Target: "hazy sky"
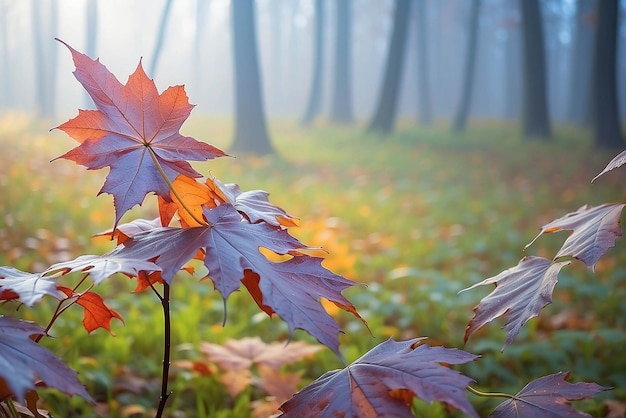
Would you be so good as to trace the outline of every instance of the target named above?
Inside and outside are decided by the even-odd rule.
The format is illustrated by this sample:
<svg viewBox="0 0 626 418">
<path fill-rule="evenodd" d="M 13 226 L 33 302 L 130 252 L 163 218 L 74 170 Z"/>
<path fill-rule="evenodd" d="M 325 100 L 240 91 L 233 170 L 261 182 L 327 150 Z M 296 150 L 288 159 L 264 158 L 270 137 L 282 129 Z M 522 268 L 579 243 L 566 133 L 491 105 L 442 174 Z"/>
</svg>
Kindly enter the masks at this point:
<svg viewBox="0 0 626 418">
<path fill-rule="evenodd" d="M 194 113 L 231 114 L 233 91 L 229 0 L 174 0 L 167 26 L 165 41 L 154 78 L 160 91 L 171 85 L 185 84 L 191 102 L 197 105 Z M 26 110 L 33 110 L 35 78 L 32 5 L 41 8 L 43 19 L 41 29 L 47 52 L 57 51 L 57 112 L 66 116 L 78 107 L 86 107 L 85 96 L 72 74 L 73 66 L 69 52 L 60 44 L 52 41 L 55 35 L 82 52 L 86 44 L 86 0 L 58 0 L 59 12 L 57 30 L 51 29 L 50 0 L 0 0 L 0 78 L 10 80 L 9 87 L 0 86 L 0 106 L 17 106 Z M 257 24 L 266 109 L 270 115 L 297 117 L 303 113 L 310 87 L 313 49 L 314 0 L 257 0 Z M 471 114 L 480 117 L 503 117 L 504 108 L 517 108 L 520 100 L 515 86 L 519 83 L 519 14 L 514 0 L 483 0 L 480 23 L 475 92 Z M 165 0 L 99 0 L 96 55 L 124 84 L 142 57 L 145 70 L 150 68 Z M 450 117 L 454 112 L 459 100 L 467 35 L 469 0 L 426 0 L 429 44 L 430 94 L 435 115 Z M 352 44 L 353 103 L 357 117 L 366 118 L 372 113 L 378 95 L 392 22 L 393 0 L 352 0 L 353 25 Z M 543 7 L 549 70 L 550 104 L 558 118 L 567 104 L 571 63 L 569 42 L 572 37 L 574 0 L 543 0 Z M 419 64 L 416 52 L 416 17 L 412 12 L 406 59 L 400 97 L 400 113 L 415 116 L 417 99 L 416 76 Z M 332 73 L 334 32 L 334 0 L 326 0 L 324 87 L 322 99 L 323 115 L 328 113 Z M 198 43 L 195 36 L 199 14 L 202 29 Z M 624 55 L 621 51 L 621 69 L 626 68 Z M 621 81 L 622 97 L 626 95 L 626 89 Z M 622 80 L 626 71 L 618 71 Z M 624 50 L 623 36 L 619 47 Z"/>
</svg>

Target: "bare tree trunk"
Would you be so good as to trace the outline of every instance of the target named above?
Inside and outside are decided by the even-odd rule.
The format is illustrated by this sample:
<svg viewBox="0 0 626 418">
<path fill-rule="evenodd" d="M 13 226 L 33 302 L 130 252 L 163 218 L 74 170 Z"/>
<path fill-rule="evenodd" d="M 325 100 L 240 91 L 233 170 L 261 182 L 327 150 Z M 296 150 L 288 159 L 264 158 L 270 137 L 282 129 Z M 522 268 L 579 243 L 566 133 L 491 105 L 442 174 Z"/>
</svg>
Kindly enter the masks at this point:
<svg viewBox="0 0 626 418">
<path fill-rule="evenodd" d="M 460 132 L 464 131 L 468 115 L 471 102 L 471 97 L 474 81 L 475 63 L 477 54 L 478 44 L 478 34 L 481 0 L 473 0 L 470 14 L 469 35 L 467 43 L 467 47 L 462 94 L 457 113 L 454 121 L 453 128 L 454 132 Z"/>
<path fill-rule="evenodd" d="M 315 0 L 315 7 L 314 11 L 315 15 L 314 52 L 312 74 L 312 80 L 307 107 L 304 115 L 302 119 L 302 124 L 307 125 L 311 123 L 318 114 L 320 105 L 322 89 L 322 79 L 324 56 L 323 39 L 324 15 L 324 5 L 323 0 Z"/>
<path fill-rule="evenodd" d="M 52 39 L 57 36 L 58 14 L 58 0 L 51 0 L 48 2 L 43 2 L 36 0 L 31 1 L 32 10 L 36 73 L 36 100 L 38 108 L 37 110 L 38 116 L 45 118 L 53 117 L 55 113 L 56 96 L 57 46 Z M 42 12 L 47 12 L 45 18 L 42 18 Z"/>
<path fill-rule="evenodd" d="M 161 53 L 163 44 L 167 30 L 167 25 L 169 18 L 171 7 L 173 0 L 166 0 L 157 34 L 157 40 L 153 51 L 151 65 L 148 74 L 151 78 L 155 76 L 158 63 Z"/>
<path fill-rule="evenodd" d="M 381 91 L 376 109 L 368 127 L 369 131 L 383 134 L 387 134 L 393 131 L 395 121 L 398 96 L 399 85 L 402 75 L 402 71 L 404 64 L 408 25 L 408 18 L 410 10 L 410 0 L 395 0 L 394 24 L 388 51 L 384 79 Z"/>
<path fill-rule="evenodd" d="M 624 146 L 624 139 L 620 128 L 619 111 L 616 83 L 616 58 L 618 30 L 619 0 L 599 0 L 598 5 L 598 23 L 595 43 L 593 76 L 594 84 L 592 97 L 594 136 L 594 144 L 596 148 L 620 148 Z"/>
<path fill-rule="evenodd" d="M 335 61 L 334 84 L 331 108 L 331 121 L 337 123 L 352 123 L 354 119 L 352 106 L 351 67 L 351 4 L 352 0 L 335 0 L 336 10 L 336 38 Z"/>
<path fill-rule="evenodd" d="M 426 0 L 416 0 L 414 7 L 417 17 L 417 26 L 416 30 L 417 38 L 418 80 L 418 117 L 419 123 L 426 126 L 431 124 L 432 120 L 432 115 L 430 101 L 430 93 L 429 89 L 430 83 L 429 67 L 430 65 L 428 45 L 429 38 L 427 13 Z"/>
<path fill-rule="evenodd" d="M 8 37 L 9 32 L 8 27 L 9 23 L 7 18 L 9 11 L 9 6 L 7 2 L 3 0 L 0 0 L 0 108 L 10 107 L 13 103 L 12 98 L 12 81 L 9 51 Z"/>
<path fill-rule="evenodd" d="M 93 59 L 96 58 L 96 50 L 98 26 L 98 10 L 97 0 L 87 0 L 86 9 L 86 47 L 85 54 Z M 83 93 L 85 102 L 88 107 L 93 105 L 93 101 L 86 91 Z"/>
<path fill-rule="evenodd" d="M 518 8 L 514 3 L 509 5 L 506 15 L 507 25 L 507 37 L 504 45 L 505 49 L 505 69 L 506 73 L 503 79 L 504 84 L 502 87 L 505 93 L 505 104 L 503 108 L 503 118 L 511 120 L 519 118 L 521 111 L 521 98 L 522 70 L 520 28 L 515 17 L 518 12 Z"/>
<path fill-rule="evenodd" d="M 193 85 L 197 94 L 203 94 L 205 84 L 203 78 L 204 73 L 203 48 L 206 35 L 206 28 L 209 20 L 207 14 L 208 7 L 210 6 L 210 0 L 196 0 L 195 25 L 194 37 L 192 53 L 190 60 L 192 67 L 192 75 Z"/>
<path fill-rule="evenodd" d="M 524 81 L 523 118 L 523 133 L 525 138 L 537 138 L 548 139 L 551 135 L 551 130 L 546 97 L 546 67 L 543 22 L 542 22 L 539 0 L 519 0 L 522 19 L 524 62 Z"/>
<path fill-rule="evenodd" d="M 594 0 L 577 0 L 572 43 L 571 66 L 572 70 L 569 83 L 569 93 L 567 114 L 568 120 L 582 126 L 589 126 L 592 120 L 591 113 L 592 72 L 593 62 L 594 36 L 594 29 L 591 21 L 595 13 Z"/>
<path fill-rule="evenodd" d="M 275 153 L 269 140 L 262 97 L 257 47 L 254 0 L 233 0 L 231 3 L 232 17 L 234 69 L 235 73 L 235 135 L 232 147 L 234 151 L 259 155 Z"/>
</svg>

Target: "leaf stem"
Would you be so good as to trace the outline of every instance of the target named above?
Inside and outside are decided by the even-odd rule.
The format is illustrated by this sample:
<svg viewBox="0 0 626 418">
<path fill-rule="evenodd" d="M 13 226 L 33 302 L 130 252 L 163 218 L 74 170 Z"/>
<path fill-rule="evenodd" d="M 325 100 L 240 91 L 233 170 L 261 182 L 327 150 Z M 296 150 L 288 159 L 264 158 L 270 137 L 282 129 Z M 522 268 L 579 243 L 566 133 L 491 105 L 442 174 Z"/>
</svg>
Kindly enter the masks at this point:
<svg viewBox="0 0 626 418">
<path fill-rule="evenodd" d="M 16 408 L 11 399 L 6 399 L 6 403 L 7 407 L 9 410 L 9 415 L 7 415 L 8 417 L 13 418 L 20 417 L 20 414 L 18 413 Z"/>
<path fill-rule="evenodd" d="M 467 386 L 467 390 L 472 393 L 478 396 L 485 397 L 491 397 L 508 398 L 512 399 L 516 396 L 505 393 L 493 392 L 482 392 L 470 386 Z"/>
<path fill-rule="evenodd" d="M 59 302 L 49 322 L 44 330 L 47 335 L 53 325 L 61 314 L 74 304 L 75 304 L 79 297 L 71 296 L 67 298 L 60 301 Z M 74 287 L 72 290 L 75 294 L 77 289 L 81 286 L 88 276 L 87 272 L 78 283 Z M 33 341 L 37 343 L 43 338 L 44 334 L 40 334 L 34 337 Z M 68 303 L 63 306 L 63 303 L 71 299 L 73 299 Z M 90 285 L 86 292 L 94 286 Z"/>
<path fill-rule="evenodd" d="M 155 166 L 163 179 L 167 184 L 171 191 L 184 209 L 198 224 L 207 226 L 210 224 L 207 221 L 200 219 L 189 209 L 173 186 L 172 182 L 168 178 L 158 160 L 156 155 L 150 146 L 146 145 L 146 146 Z"/>
<path fill-rule="evenodd" d="M 171 394 L 171 392 L 168 393 L 168 384 L 170 361 L 171 337 L 170 303 L 170 285 L 164 282 L 164 293 L 160 298 L 163 309 L 164 317 L 164 348 L 162 370 L 161 395 L 160 394 L 158 409 L 155 418 L 161 418 L 168 398 Z"/>
</svg>

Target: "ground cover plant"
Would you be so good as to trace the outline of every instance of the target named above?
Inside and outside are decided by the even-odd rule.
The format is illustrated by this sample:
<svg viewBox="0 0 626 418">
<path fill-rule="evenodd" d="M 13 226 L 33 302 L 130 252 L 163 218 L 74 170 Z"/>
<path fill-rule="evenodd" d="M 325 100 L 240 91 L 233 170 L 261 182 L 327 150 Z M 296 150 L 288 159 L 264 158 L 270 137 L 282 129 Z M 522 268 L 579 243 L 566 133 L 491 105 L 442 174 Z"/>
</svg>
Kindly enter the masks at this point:
<svg viewBox="0 0 626 418">
<path fill-rule="evenodd" d="M 396 363 L 404 366 L 401 367 L 407 367 L 407 365 L 402 362 L 407 358 L 402 358 L 403 356 L 407 357 L 410 355 L 420 359 L 424 359 L 419 365 L 428 369 L 432 367 L 445 383 L 449 374 L 454 373 L 450 370 L 442 367 L 436 363 L 444 362 L 449 364 L 464 363 L 476 357 L 460 350 L 449 349 L 445 349 L 441 347 L 435 347 L 431 345 L 425 345 L 422 340 L 410 340 L 397 342 L 389 340 L 380 344 L 362 357 L 353 362 L 350 368 L 332 375 L 329 374 L 322 377 L 321 380 L 309 387 L 317 390 L 331 384 L 340 386 L 346 384 L 345 374 L 350 372 L 354 375 L 364 376 L 366 379 L 372 376 L 372 373 L 366 372 L 360 372 L 360 370 L 369 368 L 368 361 L 373 358 L 375 363 L 382 364 L 386 361 L 390 361 L 395 367 Z M 155 254 L 150 252 L 151 257 L 146 256 L 142 251 L 154 251 L 154 249 L 142 249 L 141 246 L 137 249 L 137 244 L 133 244 L 133 242 L 141 242 L 141 238 L 149 237 L 151 233 L 157 232 L 160 233 L 164 233 L 168 239 L 168 243 L 170 243 L 170 233 L 181 234 L 185 233 L 185 228 L 168 229 L 153 228 L 155 225 L 146 225 L 153 230 L 149 231 L 143 235 L 135 236 L 130 236 L 130 242 L 122 243 L 122 245 L 106 255 L 93 258 L 85 259 L 78 258 L 70 262 L 62 262 L 53 266 L 49 269 L 44 268 L 43 271 L 47 271 L 51 273 L 58 272 L 60 276 L 59 279 L 66 279 L 65 273 L 69 273 L 69 270 L 82 270 L 87 267 L 87 271 L 91 276 L 91 280 L 97 282 L 105 279 L 109 272 L 108 270 L 103 272 L 102 268 L 94 264 L 100 261 L 119 261 L 119 258 L 115 259 L 121 254 L 126 257 L 130 251 L 131 256 L 135 257 L 133 251 L 139 251 L 141 252 L 142 256 L 133 258 L 133 262 L 128 264 L 126 268 L 133 268 L 137 270 L 143 268 L 149 271 L 152 269 L 158 271 L 160 259 L 165 255 L 161 253 Z M 410 409 L 404 402 L 407 402 L 412 408 L 418 408 L 420 407 L 413 404 L 413 395 L 418 395 L 421 399 L 426 401 L 439 400 L 447 403 L 460 409 L 470 415 L 475 415 L 472 407 L 466 400 L 463 395 L 459 395 L 458 387 L 444 383 L 444 386 L 448 385 L 448 389 L 452 389 L 454 395 L 433 398 L 418 385 L 421 383 L 418 377 L 415 381 L 417 386 L 396 388 L 400 390 L 387 392 L 384 390 L 379 394 L 375 396 L 367 396 L 366 399 L 376 399 L 377 396 L 381 396 L 392 402 L 386 407 L 394 407 L 399 408 L 396 413 L 409 413 Z M 177 201 L 177 209 L 182 220 L 183 226 L 187 223 L 187 226 L 194 225 L 193 221 L 200 225 L 203 221 L 205 222 L 209 219 L 213 219 L 209 215 L 210 212 L 204 212 L 204 216 L 208 218 L 208 219 L 202 219 L 196 214 L 201 212 L 196 211 L 195 220 L 193 215 L 193 208 L 187 212 L 183 203 L 191 205 L 194 200 L 195 200 L 197 206 L 201 206 L 202 204 L 209 205 L 208 201 L 201 200 L 201 204 L 197 204 L 197 196 L 207 193 L 206 189 L 200 186 L 201 192 L 191 193 L 180 197 L 169 195 L 170 202 L 161 203 L 161 211 L 168 205 Z M 390 237 L 380 236 L 372 236 L 368 237 L 367 242 L 362 242 L 358 244 L 365 249 L 368 249 L 367 253 L 371 253 L 371 258 L 374 259 L 377 252 L 379 252 L 389 246 Z M 458 219 L 450 219 L 451 222 L 445 223 L 446 227 L 444 231 L 441 231 L 441 237 L 435 237 L 444 239 L 442 244 L 449 246 L 454 240 L 458 240 L 462 233 L 458 232 L 463 228 L 462 223 L 458 223 Z M 380 189 L 373 192 L 369 195 L 379 197 L 378 201 L 369 202 L 371 206 L 363 205 L 357 209 L 363 216 L 362 222 L 366 221 L 372 210 L 372 205 L 376 209 L 380 208 L 376 206 L 384 206 L 385 200 L 385 195 L 389 196 L 392 192 L 388 190 Z M 5 292 L 2 296 L 10 299 L 15 298 L 16 295 L 10 293 L 12 290 L 15 294 L 17 289 L 11 286 L 17 286 L 13 284 L 20 281 L 22 273 L 16 273 L 11 269 L 10 274 L 4 275 L 2 281 L 7 280 L 7 282 L 2 282 L 2 287 Z M 229 191 L 236 195 L 239 192 L 232 186 L 225 191 L 220 188 L 218 189 L 210 189 L 217 195 L 209 194 L 210 199 L 221 201 L 220 204 L 210 210 L 214 211 L 220 207 L 222 207 L 222 211 L 228 204 L 226 201 L 226 196 L 220 195 L 219 192 L 220 190 L 224 195 Z M 424 273 L 432 274 L 432 272 L 420 272 L 413 271 L 407 267 L 400 267 L 392 271 L 393 276 L 395 281 L 403 280 L 412 275 L 420 276 L 427 276 Z M 555 384 L 563 384 L 564 374 L 558 374 L 556 375 L 552 375 L 540 380 L 538 380 L 533 384 L 538 385 L 542 383 Z M 263 276 L 258 278 L 254 275 L 252 279 L 247 279 L 246 270 L 238 274 L 245 276 L 244 277 L 244 283 L 248 288 L 257 289 Z M 143 227 L 145 224 L 139 221 L 130 222 L 130 227 L 127 223 L 126 226 L 120 224 L 118 230 L 127 236 L 117 235 L 118 239 L 121 238 L 122 240 L 129 236 L 124 230 L 133 226 L 138 226 Z M 387 312 L 391 314 L 387 316 L 381 315 L 377 315 L 377 317 L 371 319 L 375 320 L 379 319 L 390 320 L 391 325 L 397 320 L 401 320 L 400 316 L 404 313 Z M 164 295 L 156 292 L 155 286 L 162 286 L 166 288 L 165 284 L 150 283 L 151 279 L 148 275 L 147 279 L 144 283 L 147 289 L 155 289 L 154 292 L 159 295 L 159 300 L 170 299 L 164 297 Z M 252 296 L 259 305 L 263 311 L 267 312 L 268 307 L 274 309 L 273 307 L 267 305 L 268 302 L 264 299 L 258 299 L 260 295 L 255 296 L 254 291 L 251 291 Z M 137 318 L 141 317 L 143 324 L 148 324 L 156 326 L 152 327 L 158 330 L 158 319 L 155 321 L 154 318 L 145 318 L 140 314 L 130 316 Z M 300 251 L 304 252 L 304 248 L 299 246 L 301 244 L 294 244 L 294 248 L 290 248 L 293 257 L 292 260 L 296 257 L 308 257 L 307 253 L 293 253 L 296 251 Z M 69 288 L 62 288 L 61 290 L 70 294 L 76 301 L 85 295 L 92 295 L 91 291 L 82 292 L 78 296 L 76 290 L 70 290 L 74 293 L 69 293 L 70 292 Z M 86 397 L 90 396 L 80 389 L 78 389 L 81 385 L 74 385 L 69 388 L 65 387 L 60 387 L 63 391 L 71 393 L 75 390 L 76 392 Z M 575 388 L 584 388 L 588 395 L 601 388 L 597 386 L 591 385 L 576 384 Z M 116 311 L 101 304 L 101 300 L 94 303 L 101 308 L 104 306 L 104 310 L 108 312 L 107 316 L 109 320 L 116 317 Z M 381 260 L 372 260 L 370 265 L 375 270 L 382 274 L 392 274 L 381 267 L 377 268 L 377 264 Z M 468 378 L 460 378 L 456 374 L 455 381 L 461 386 L 460 389 L 464 387 L 472 380 Z M 284 404 L 284 409 L 294 408 L 296 411 L 299 406 L 296 397 L 294 400 Z M 37 295 L 27 291 L 24 295 L 26 296 L 19 295 L 23 302 L 32 302 L 34 301 L 27 296 L 36 297 Z M 369 178 L 367 177 L 368 173 L 360 173 L 361 175 L 360 179 L 365 185 L 369 184 Z M 342 299 L 339 308 L 344 308 L 348 307 L 348 311 L 355 313 L 352 309 L 351 305 L 346 305 L 346 300 Z M 278 234 L 285 236 L 282 233 L 287 225 L 274 225 Z M 285 213 L 276 208 L 272 208 L 273 211 L 278 211 L 279 215 L 284 218 L 282 222 L 288 222 L 288 219 Z M 436 248 L 427 249 L 427 252 L 438 252 L 442 253 L 446 252 L 446 248 L 444 247 L 440 249 Z M 163 390 L 164 385 L 161 385 L 161 390 L 162 398 L 167 399 L 167 391 Z M 523 400 L 525 392 L 528 388 L 519 393 L 518 401 Z M 312 396 L 306 389 L 301 392 L 300 396 Z M 402 306 L 401 300 L 397 300 L 395 304 L 394 303 L 388 304 L 391 306 Z M 198 370 L 200 363 L 194 362 L 192 365 L 192 369 Z M 429 354 L 435 355 L 434 361 L 425 360 Z M 123 202 L 116 206 L 124 208 L 130 204 L 127 202 Z M 171 280 L 173 276 L 173 272 L 178 270 L 178 268 L 171 268 L 172 272 L 167 276 Z M 56 292 L 51 288 L 44 288 L 43 291 L 40 287 L 41 292 Z M 350 408 L 351 406 L 346 406 L 346 399 L 339 399 L 344 403 L 340 408 Z M 100 326 L 107 327 L 109 326 L 108 321 L 104 321 L 106 322 L 95 324 Z M 205 233 L 199 230 L 203 227 L 197 224 L 194 228 L 201 228 L 194 231 L 201 234 Z M 70 156 L 84 158 L 84 154 L 70 154 Z M 250 210 L 247 206 L 245 211 L 240 205 L 240 211 L 245 214 Z M 37 277 L 37 283 L 44 281 L 40 278 L 44 275 L 35 275 Z M 230 202 L 234 200 L 235 204 L 239 195 L 234 197 L 230 196 Z M 117 225 L 121 218 L 119 213 L 118 213 L 115 220 Z M 239 321 L 234 322 L 245 322 L 247 313 L 244 313 L 243 318 Z M 344 319 L 338 318 L 337 320 L 344 324 L 349 325 Z M 209 275 L 217 269 L 208 267 Z M 507 401 L 501 408 L 506 408 L 512 401 Z M 264 200 L 260 200 L 263 204 L 265 209 L 267 209 L 267 202 Z M 90 159 L 86 160 L 82 160 L 84 162 L 92 163 L 96 160 Z M 250 222 L 250 213 L 243 216 Z M 257 194 L 256 201 L 253 197 L 252 202 L 260 203 Z M 332 229 L 341 229 L 341 225 L 335 225 Z M 179 364 L 181 370 L 185 370 L 185 364 Z M 195 254 L 195 250 L 191 255 L 191 249 L 188 258 L 192 258 Z M 237 224 L 237 228 L 241 228 L 240 221 L 238 217 Z M 60 386 L 60 384 L 55 385 L 54 381 L 46 383 L 55 386 Z M 186 319 L 193 317 L 188 311 L 186 317 Z M 546 232 L 553 232 L 552 227 L 547 228 Z M 343 354 L 351 359 L 359 356 L 352 355 L 348 356 Z M 383 256 L 385 257 L 393 256 L 392 252 Z M 254 257 L 260 257 L 251 251 L 247 254 L 254 254 Z M 545 400 L 549 402 L 559 398 L 553 398 Z M 243 403 L 241 405 L 237 405 L 234 407 L 244 408 Z M 310 332 L 319 340 L 319 336 L 314 334 L 316 332 Z M 29 382 L 28 387 L 32 389 L 32 382 Z M 420 231 L 413 231 L 417 237 Z M 150 265 L 151 261 L 148 260 L 152 260 L 157 265 Z M 185 185 L 181 185 L 180 188 L 186 190 Z M 360 227 L 359 222 L 355 222 L 356 227 Z M 172 327 L 171 332 L 175 332 L 176 327 Z M 356 164 L 352 169 L 357 170 L 358 166 Z M 286 239 L 293 244 L 294 242 L 290 238 Z M 16 279 L 14 282 L 9 284 L 11 279 Z M 194 185 L 193 181 L 189 181 L 188 184 Z M 289 334 L 289 330 L 283 330 L 283 332 L 288 331 L 284 334 Z M 206 243 L 201 247 L 207 249 Z M 383 280 L 380 280 L 381 286 L 384 285 Z M 372 285 L 378 282 L 374 281 L 371 285 L 371 287 L 376 287 Z M 132 412 L 132 408 L 126 411 L 128 413 Z M 78 53 L 73 52 L 75 59 Z M 437 298 L 433 298 L 433 302 L 437 302 Z M 232 317 L 232 309 L 228 314 Z M 232 322 L 232 318 L 229 316 L 229 322 Z M 266 261 L 259 261 L 262 265 Z M 83 59 L 82 56 L 78 55 L 79 59 Z M 53 293 L 53 295 L 59 296 L 58 293 Z M 86 302 L 87 297 L 81 301 Z M 31 332 L 32 330 L 27 329 L 26 332 Z M 474 362 L 477 364 L 483 361 L 481 358 L 480 362 Z M 75 129 L 75 126 L 70 126 L 70 128 Z M 340 251 L 342 246 L 337 246 Z M 358 301 L 358 296 L 353 299 Z M 328 344 L 333 348 L 333 343 Z M 336 346 L 334 351 L 339 351 Z M 162 375 L 167 377 L 167 372 Z M 161 197 L 167 201 L 167 197 Z M 372 324 L 370 322 L 370 327 L 374 328 Z M 378 325 L 375 329 L 381 329 Z M 363 350 L 359 353 L 361 354 L 366 351 Z M 128 273 L 135 273 L 135 271 L 127 272 Z M 258 224 L 250 223 L 250 225 L 256 225 Z M 180 295 L 186 297 L 190 297 L 187 295 Z M 425 208 L 420 208 L 420 210 L 425 210 Z M 139 279 L 141 279 L 141 274 L 139 274 Z M 339 279 L 343 284 L 343 279 Z M 332 310 L 332 306 L 327 309 Z M 416 366 L 413 362 L 411 366 Z M 209 386 L 209 382 L 204 382 Z M 272 221 L 276 222 L 276 220 L 269 219 Z M 370 320 L 369 315 L 366 319 Z M 174 185 L 176 181 L 177 180 L 173 180 Z M 259 211 L 253 211 L 254 214 Z M 175 267 L 182 267 L 182 263 L 181 265 Z M 152 323 L 157 321 L 156 325 Z M 111 353 L 115 351 L 110 349 Z M 357 180 L 358 178 L 359 173 L 357 173 Z M 436 290 L 431 293 L 435 294 Z M 149 148 L 148 146 L 144 146 L 145 148 Z M 269 223 L 266 219 L 265 223 Z M 158 254 L 158 258 L 154 259 Z M 446 264 L 443 260 L 442 264 Z M 166 268 L 169 264 L 165 264 Z M 211 279 L 215 279 L 212 275 Z M 334 308 L 338 308 L 336 304 Z M 89 325 L 85 325 L 88 329 Z M 402 356 L 398 354 L 402 352 Z M 217 364 L 217 360 L 213 359 Z M 160 405 L 164 405 L 163 401 Z M 118 161 L 114 159 L 113 162 Z M 175 189 L 177 187 L 171 186 Z M 418 320 L 417 323 L 422 322 Z M 44 376 L 39 376 L 44 378 L 46 380 Z M 269 259 L 267 262 L 270 263 Z"/>
</svg>

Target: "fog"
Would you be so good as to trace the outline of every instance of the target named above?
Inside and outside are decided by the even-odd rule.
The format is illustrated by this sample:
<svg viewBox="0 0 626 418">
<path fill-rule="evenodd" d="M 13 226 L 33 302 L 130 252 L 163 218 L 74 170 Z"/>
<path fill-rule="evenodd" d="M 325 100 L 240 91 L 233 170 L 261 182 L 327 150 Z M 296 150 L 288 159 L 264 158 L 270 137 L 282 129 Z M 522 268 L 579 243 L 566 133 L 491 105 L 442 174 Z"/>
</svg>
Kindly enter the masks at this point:
<svg viewBox="0 0 626 418">
<path fill-rule="evenodd" d="M 230 0 L 174 0 L 166 23 L 161 54 L 154 74 L 149 74 L 166 0 L 97 0 L 97 16 L 95 54 L 124 84 L 141 59 L 145 69 L 161 91 L 170 85 L 185 84 L 190 101 L 197 105 L 194 113 L 227 115 L 233 112 L 233 73 L 232 69 Z M 87 25 L 87 0 L 0 0 L 0 107 L 32 111 L 38 108 L 36 89 L 37 71 L 33 6 L 40 10 L 39 32 L 46 58 L 43 70 L 55 87 L 54 113 L 65 118 L 77 108 L 90 107 L 80 85 L 72 76 L 73 64 L 69 52 L 52 38 L 58 37 L 81 52 L 86 52 Z M 314 9 L 313 0 L 257 0 L 257 30 L 264 100 L 268 117 L 301 117 L 306 104 L 312 76 Z M 480 15 L 475 80 L 470 113 L 472 118 L 501 119 L 517 118 L 520 112 L 521 92 L 520 20 L 517 0 L 484 0 Z M 470 0 L 425 0 L 427 5 L 428 66 L 430 75 L 429 88 L 432 112 L 436 118 L 451 118 L 459 103 L 467 40 Z M 391 29 L 394 4 L 392 0 L 353 0 L 352 5 L 352 99 L 356 116 L 362 120 L 371 114 L 378 96 Z M 565 119 L 571 99 L 573 63 L 572 41 L 576 34 L 576 2 L 572 0 L 543 0 L 542 5 L 547 60 L 548 100 L 551 114 L 556 120 Z M 406 58 L 400 90 L 399 115 L 413 117 L 417 114 L 417 16 L 411 11 Z M 335 4 L 333 0 L 325 2 L 322 115 L 328 114 L 333 62 L 335 27 Z M 620 102 L 626 98 L 624 36 L 622 29 L 618 46 L 618 81 Z M 56 3 L 58 18 L 55 23 L 53 7 Z"/>
</svg>

